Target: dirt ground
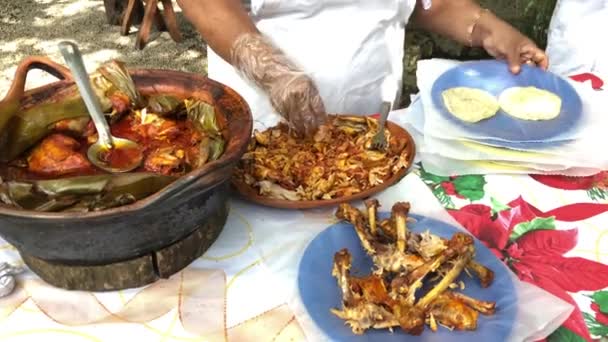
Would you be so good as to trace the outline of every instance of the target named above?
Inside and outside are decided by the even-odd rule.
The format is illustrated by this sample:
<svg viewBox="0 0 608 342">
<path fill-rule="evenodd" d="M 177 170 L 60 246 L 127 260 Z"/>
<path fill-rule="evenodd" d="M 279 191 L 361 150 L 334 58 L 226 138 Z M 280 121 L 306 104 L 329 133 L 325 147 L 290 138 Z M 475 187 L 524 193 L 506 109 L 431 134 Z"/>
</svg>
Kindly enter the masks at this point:
<svg viewBox="0 0 608 342">
<path fill-rule="evenodd" d="M 167 32 L 153 32 L 146 48 L 140 51 L 134 47 L 138 27 L 132 27 L 129 36 L 120 36 L 119 26 L 111 26 L 107 23 L 102 0 L 0 0 L 0 99 L 10 87 L 18 63 L 26 57 L 32 55 L 47 56 L 57 62 L 64 64 L 57 47 L 59 42 L 65 40 L 76 42 L 82 52 L 88 72 L 92 72 L 99 64 L 111 59 L 119 59 L 125 61 L 128 66 L 140 68 L 165 68 L 191 72 L 206 73 L 207 66 L 205 46 L 198 34 L 185 19 L 176 3 L 173 4 L 178 16 L 178 21 L 184 40 L 180 43 L 174 42 Z M 28 76 L 27 87 L 32 87 L 54 81 L 53 77 L 41 71 L 32 71 Z"/>
</svg>

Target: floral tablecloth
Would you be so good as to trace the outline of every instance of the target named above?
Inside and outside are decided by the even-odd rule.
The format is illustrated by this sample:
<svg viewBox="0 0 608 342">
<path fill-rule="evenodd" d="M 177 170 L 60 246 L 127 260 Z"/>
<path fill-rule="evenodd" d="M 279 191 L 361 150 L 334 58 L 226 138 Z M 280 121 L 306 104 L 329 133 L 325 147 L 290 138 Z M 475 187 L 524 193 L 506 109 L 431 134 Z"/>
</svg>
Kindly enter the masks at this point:
<svg viewBox="0 0 608 342">
<path fill-rule="evenodd" d="M 589 177 L 540 176 L 536 175 L 471 175 L 455 177 L 440 177 L 426 172 L 421 164 L 418 173 L 437 198 L 455 219 L 493 251 L 522 280 L 536 285 L 576 306 L 570 317 L 548 340 L 553 341 L 589 341 L 602 338 L 608 340 L 608 212 L 608 171 Z M 597 91 L 605 91 L 603 78 L 589 73 L 569 77 L 576 81 L 586 83 Z"/>
<path fill-rule="evenodd" d="M 243 341 L 304 340 L 304 336 L 290 308 L 274 290 L 275 284 L 262 264 L 264 259 L 254 251 L 255 239 L 249 220 L 239 214 L 245 204 L 236 202 L 225 230 L 218 241 L 207 254 L 180 274 L 146 288 L 103 294 L 94 294 L 56 290 L 42 283 L 31 275 L 21 278 L 19 290 L 9 298 L 0 300 L 0 341 L 37 340 L 41 338 L 60 338 L 64 341 L 116 341 L 132 337 L 148 341 L 197 341 L 218 340 Z M 483 242 L 523 280 L 532 283 L 577 306 L 564 325 L 549 337 L 547 341 L 590 341 L 608 335 L 608 188 L 608 172 L 590 178 L 577 178 L 491 175 L 483 176 L 437 177 L 420 167 L 414 171 L 455 219 Z M 11 246 L 5 244 L 0 247 L 3 256 L 18 262 L 18 257 Z M 282 212 L 283 217 L 294 216 L 294 220 L 304 226 L 303 216 Z M 330 217 L 325 213 L 320 219 L 331 223 Z M 277 250 L 275 257 L 286 251 Z M 208 320 L 213 314 L 217 319 Z"/>
<path fill-rule="evenodd" d="M 608 178 L 608 172 L 593 177 L 572 179 L 558 176 L 506 176 L 498 175 L 480 176 L 440 177 L 427 173 L 421 167 L 420 176 L 454 218 L 485 244 L 516 273 L 521 280 L 532 283 L 577 306 L 569 318 L 548 340 L 553 341 L 587 341 L 608 335 L 608 193 L 604 187 Z"/>
<path fill-rule="evenodd" d="M 301 243 L 293 228 L 304 230 L 309 222 L 323 225 L 332 223 L 331 211 L 294 212 L 290 211 L 259 211 L 265 214 L 253 218 L 242 213 L 253 209 L 239 201 L 233 201 L 230 217 L 219 239 L 205 255 L 181 273 L 142 289 L 104 293 L 69 292 L 51 288 L 29 272 L 19 277 L 19 287 L 10 297 L 0 299 L 0 341 L 37 341 L 43 339 L 67 341 L 225 341 L 300 341 L 305 339 L 303 332 L 269 268 L 264 266 L 266 258 L 279 258 L 292 252 L 287 247 L 291 238 L 294 245 Z M 608 172 L 585 178 L 570 178 L 551 176 L 474 175 L 454 177 L 440 177 L 426 172 L 421 164 L 409 177 L 419 177 L 453 217 L 491 249 L 522 280 L 534 284 L 575 305 L 576 309 L 562 326 L 547 341 L 589 341 L 608 336 Z M 261 253 L 255 246 L 262 242 L 272 247 L 272 234 L 259 234 L 266 223 L 278 218 L 288 223 L 282 233 L 283 243 Z M 0 260 L 22 265 L 15 248 L 0 240 Z M 604 83 L 591 75 L 581 75 L 580 81 L 589 80 L 599 92 Z"/>
</svg>

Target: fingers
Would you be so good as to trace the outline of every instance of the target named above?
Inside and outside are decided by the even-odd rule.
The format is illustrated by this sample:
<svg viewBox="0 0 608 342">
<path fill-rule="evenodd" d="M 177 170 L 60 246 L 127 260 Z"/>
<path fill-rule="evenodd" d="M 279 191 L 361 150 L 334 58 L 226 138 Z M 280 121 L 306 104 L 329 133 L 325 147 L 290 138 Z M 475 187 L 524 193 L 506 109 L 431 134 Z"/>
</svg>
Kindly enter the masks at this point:
<svg viewBox="0 0 608 342">
<path fill-rule="evenodd" d="M 530 42 L 526 42 L 517 49 L 507 55 L 507 62 L 508 62 L 510 71 L 514 74 L 518 74 L 521 70 L 521 64 L 525 63 L 529 65 L 535 65 L 539 67 L 544 70 L 547 70 L 549 62 L 547 57 L 544 51 L 538 48 L 534 43 Z"/>
<path fill-rule="evenodd" d="M 526 62 L 530 61 L 542 69 L 547 70 L 549 63 L 548 58 L 544 51 L 539 48 L 533 43 L 528 43 L 523 45 L 521 49 L 521 54 L 522 58 L 524 58 Z"/>
<path fill-rule="evenodd" d="M 300 112 L 300 114 L 304 123 L 304 133 L 303 131 L 305 137 L 313 137 L 320 125 L 324 124 L 326 120 L 326 114 L 323 103 L 319 94 L 315 91 L 312 98 L 308 102 L 308 106 L 305 111 Z"/>
<path fill-rule="evenodd" d="M 326 113 L 322 99 L 312 79 L 304 75 L 300 74 L 295 76 L 286 77 L 282 82 L 277 82 L 277 86 L 269 94 L 274 108 L 285 118 L 298 137 L 312 137 L 316 132 L 319 126 L 325 122 L 326 118 Z"/>
<path fill-rule="evenodd" d="M 519 52 L 520 51 L 514 50 L 516 51 L 511 51 L 507 53 L 506 58 L 509 68 L 510 72 L 514 74 L 518 74 L 521 70 L 521 56 Z"/>
</svg>

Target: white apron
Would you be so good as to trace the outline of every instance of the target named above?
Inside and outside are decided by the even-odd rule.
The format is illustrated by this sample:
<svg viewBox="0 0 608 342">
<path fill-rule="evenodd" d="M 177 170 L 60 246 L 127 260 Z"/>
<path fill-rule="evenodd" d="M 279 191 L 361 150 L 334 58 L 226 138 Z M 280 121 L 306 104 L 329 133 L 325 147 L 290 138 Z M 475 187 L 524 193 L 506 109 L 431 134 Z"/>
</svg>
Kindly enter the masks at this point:
<svg viewBox="0 0 608 342">
<path fill-rule="evenodd" d="M 415 7 L 416 0 L 251 0 L 251 18 L 262 33 L 270 37 L 291 59 L 313 78 L 318 88 L 328 113 L 372 114 L 379 111 L 383 100 L 382 87 L 389 96 L 386 100 L 395 101 L 402 81 L 405 26 Z M 272 126 L 281 119 L 273 109 L 267 96 L 251 82 L 240 77 L 232 67 L 208 47 L 208 69 L 209 77 L 227 85 L 243 96 L 251 108 L 257 129 Z"/>
</svg>

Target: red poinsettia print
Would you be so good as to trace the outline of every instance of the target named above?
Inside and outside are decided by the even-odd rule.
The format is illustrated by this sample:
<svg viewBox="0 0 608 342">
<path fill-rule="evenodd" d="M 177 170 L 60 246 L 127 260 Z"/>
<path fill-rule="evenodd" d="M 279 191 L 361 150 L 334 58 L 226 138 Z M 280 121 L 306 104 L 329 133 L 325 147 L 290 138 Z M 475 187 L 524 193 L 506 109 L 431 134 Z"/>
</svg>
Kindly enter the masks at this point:
<svg viewBox="0 0 608 342">
<path fill-rule="evenodd" d="M 461 199 L 464 199 L 464 197 L 457 192 L 456 189 L 455 184 L 450 181 L 445 181 L 440 183 L 441 186 L 444 190 L 446 194 L 450 196 L 454 196 Z"/>
<path fill-rule="evenodd" d="M 575 81 L 583 83 L 589 81 L 592 88 L 596 90 L 601 90 L 604 85 L 604 81 L 599 77 L 598 76 L 591 73 L 582 73 L 582 74 L 570 76 L 571 79 Z"/>
<path fill-rule="evenodd" d="M 596 184 L 600 185 L 605 183 L 608 176 L 608 172 L 601 172 L 595 175 L 586 177 L 574 177 L 554 175 L 530 175 L 530 177 L 539 182 L 550 187 L 566 190 L 589 190 L 596 186 Z"/>
<path fill-rule="evenodd" d="M 574 305 L 575 309 L 563 326 L 588 341 L 592 340 L 582 313 L 569 293 L 584 291 L 597 291 L 608 287 L 608 266 L 587 259 L 563 256 L 577 245 L 578 229 L 556 230 L 554 224 L 554 217 L 535 208 L 520 197 L 509 204 L 510 209 L 503 210 L 493 215 L 492 208 L 481 204 L 473 204 L 450 212 L 453 217 L 488 247 L 516 273 L 521 280 L 531 283 Z M 560 212 L 559 208 L 551 212 Z"/>
<path fill-rule="evenodd" d="M 595 175 L 587 177 L 572 177 L 556 175 L 530 175 L 531 178 L 547 186 L 554 188 L 565 190 L 585 190 L 591 199 L 596 201 L 608 199 L 608 171 L 603 171 Z"/>
<path fill-rule="evenodd" d="M 608 171 L 603 171 L 595 175 L 587 177 L 572 177 L 556 175 L 530 175 L 531 178 L 547 186 L 554 188 L 565 190 L 582 190 L 586 191 L 591 199 L 598 200 L 603 200 L 608 198 Z"/>
</svg>

